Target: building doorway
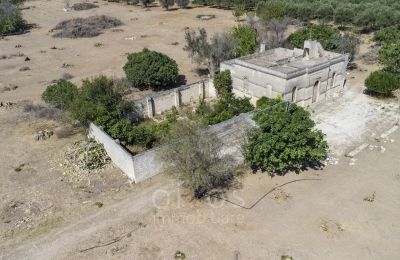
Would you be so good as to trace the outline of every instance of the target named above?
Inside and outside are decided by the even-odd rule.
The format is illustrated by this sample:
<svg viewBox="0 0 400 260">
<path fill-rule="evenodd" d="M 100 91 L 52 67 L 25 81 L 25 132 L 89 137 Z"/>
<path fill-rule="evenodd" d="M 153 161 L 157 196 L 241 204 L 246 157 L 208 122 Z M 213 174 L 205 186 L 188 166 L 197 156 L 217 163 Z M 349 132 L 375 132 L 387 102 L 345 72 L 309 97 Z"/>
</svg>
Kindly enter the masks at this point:
<svg viewBox="0 0 400 260">
<path fill-rule="evenodd" d="M 316 81 L 313 87 L 313 90 L 312 103 L 314 103 L 318 101 L 319 90 L 320 86 L 320 81 Z"/>
<path fill-rule="evenodd" d="M 331 88 L 334 88 L 335 86 L 336 77 L 336 73 L 334 72 L 332 77 Z"/>
</svg>

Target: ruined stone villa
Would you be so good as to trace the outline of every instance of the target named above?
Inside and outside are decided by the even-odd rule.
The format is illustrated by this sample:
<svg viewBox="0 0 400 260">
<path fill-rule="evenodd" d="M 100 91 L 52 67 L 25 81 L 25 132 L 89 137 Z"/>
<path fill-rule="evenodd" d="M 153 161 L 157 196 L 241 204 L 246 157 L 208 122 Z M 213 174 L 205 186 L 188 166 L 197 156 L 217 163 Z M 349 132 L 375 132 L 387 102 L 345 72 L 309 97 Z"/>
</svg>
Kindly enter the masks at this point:
<svg viewBox="0 0 400 260">
<path fill-rule="evenodd" d="M 284 99 L 302 105 L 307 105 L 324 99 L 328 96 L 344 88 L 346 82 L 345 76 L 348 59 L 348 55 L 325 51 L 318 42 L 306 41 L 303 49 L 289 49 L 279 48 L 224 62 L 221 66 L 221 70 L 230 69 L 233 81 L 233 92 L 238 96 L 250 97 L 253 103 L 263 96 L 274 98 L 280 96 Z M 162 162 L 157 155 L 158 147 L 133 156 L 100 127 L 90 123 L 89 135 L 103 145 L 113 162 L 134 182 L 140 182 L 159 173 L 162 166 Z M 150 118 L 176 107 L 197 102 L 201 99 L 216 99 L 217 95 L 212 80 L 206 80 L 189 85 L 155 93 L 135 101 L 135 105 L 141 115 Z M 247 129 L 255 125 L 249 112 L 215 125 L 210 128 L 224 143 L 223 151 L 229 154 L 238 161 L 244 160 L 239 146 Z"/>
<path fill-rule="evenodd" d="M 238 96 L 251 98 L 252 103 L 254 103 L 263 96 L 274 98 L 280 97 L 285 100 L 293 102 L 299 105 L 304 106 L 320 101 L 344 88 L 346 84 L 345 74 L 347 65 L 349 60 L 349 55 L 336 53 L 324 50 L 319 42 L 309 40 L 304 42 L 304 49 L 292 49 L 278 48 L 265 51 L 252 55 L 226 61 L 221 64 L 221 71 L 230 69 L 233 82 L 233 92 Z"/>
</svg>

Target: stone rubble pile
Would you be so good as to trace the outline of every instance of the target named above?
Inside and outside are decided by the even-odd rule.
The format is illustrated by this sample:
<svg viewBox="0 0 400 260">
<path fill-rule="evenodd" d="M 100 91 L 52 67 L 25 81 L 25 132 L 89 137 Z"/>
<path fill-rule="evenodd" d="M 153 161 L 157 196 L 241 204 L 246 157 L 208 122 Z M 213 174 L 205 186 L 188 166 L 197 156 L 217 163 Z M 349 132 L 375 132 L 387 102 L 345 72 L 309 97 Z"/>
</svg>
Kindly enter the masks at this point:
<svg viewBox="0 0 400 260">
<path fill-rule="evenodd" d="M 88 180 L 91 174 L 96 173 L 100 171 L 105 168 L 105 166 L 111 162 L 111 159 L 110 159 L 102 145 L 99 144 L 92 140 L 88 140 L 86 141 L 79 141 L 75 143 L 66 151 L 62 165 L 65 169 L 64 176 L 68 177 L 73 182 L 78 183 L 82 181 Z"/>
<path fill-rule="evenodd" d="M 37 141 L 42 140 L 46 140 L 50 138 L 50 137 L 54 135 L 54 132 L 50 130 L 49 130 L 45 129 L 47 130 L 42 130 L 37 132 L 34 137 L 35 140 Z"/>
</svg>

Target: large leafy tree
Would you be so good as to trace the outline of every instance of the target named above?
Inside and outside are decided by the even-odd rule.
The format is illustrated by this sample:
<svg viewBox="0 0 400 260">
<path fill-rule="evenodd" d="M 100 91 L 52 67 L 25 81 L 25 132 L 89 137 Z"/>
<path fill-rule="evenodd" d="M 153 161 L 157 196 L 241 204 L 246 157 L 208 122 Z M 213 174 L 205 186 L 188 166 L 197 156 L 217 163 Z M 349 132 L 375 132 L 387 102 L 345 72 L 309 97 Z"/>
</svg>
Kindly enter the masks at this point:
<svg viewBox="0 0 400 260">
<path fill-rule="evenodd" d="M 177 82 L 178 74 L 178 66 L 176 62 L 165 54 L 149 50 L 145 48 L 141 52 L 130 54 L 128 56 L 128 61 L 123 68 L 128 79 L 134 86 L 140 89 L 145 89 L 149 88 L 157 90 L 168 88 L 172 86 Z"/>
<path fill-rule="evenodd" d="M 271 175 L 275 173 L 282 174 L 289 170 L 298 170 L 304 167 L 317 164 L 326 157 L 327 153 L 328 145 L 324 138 L 324 134 L 318 130 L 314 130 L 315 124 L 311 118 L 309 113 L 302 108 L 294 104 L 284 103 L 277 100 L 269 100 L 256 110 L 253 117 L 258 126 L 249 132 L 247 138 L 247 142 L 244 146 L 243 153 L 246 163 L 256 170 L 268 171 Z"/>
<path fill-rule="evenodd" d="M 309 40 L 310 39 L 319 41 L 324 49 L 329 50 L 334 50 L 335 46 L 334 42 L 340 35 L 340 31 L 327 25 L 320 24 L 322 25 L 311 25 L 300 29 L 290 35 L 287 40 L 291 46 L 298 48 L 302 48 L 305 40 Z"/>
<path fill-rule="evenodd" d="M 236 46 L 235 53 L 236 57 L 246 56 L 247 55 L 255 53 L 258 47 L 257 37 L 257 33 L 251 26 L 247 25 L 240 25 L 236 27 L 235 27 L 233 31 L 233 36 L 235 39 L 237 43 L 237 48 Z"/>
</svg>

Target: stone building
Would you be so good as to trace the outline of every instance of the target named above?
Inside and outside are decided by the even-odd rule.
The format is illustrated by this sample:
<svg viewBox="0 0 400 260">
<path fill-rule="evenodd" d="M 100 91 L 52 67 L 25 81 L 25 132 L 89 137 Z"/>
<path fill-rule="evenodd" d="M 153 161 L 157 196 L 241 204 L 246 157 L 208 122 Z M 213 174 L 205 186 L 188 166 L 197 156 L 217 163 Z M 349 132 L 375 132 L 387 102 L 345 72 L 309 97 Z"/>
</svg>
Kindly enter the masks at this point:
<svg viewBox="0 0 400 260">
<path fill-rule="evenodd" d="M 300 105 L 305 106 L 316 102 L 322 100 L 345 87 L 346 83 L 345 75 L 349 58 L 349 54 L 340 54 L 324 50 L 319 42 L 315 41 L 304 41 L 304 49 L 292 49 L 278 48 L 239 58 L 223 62 L 221 65 L 221 71 L 230 69 L 233 82 L 233 92 L 238 96 L 250 97 L 253 104 L 263 96 L 274 98 L 280 96 L 285 100 L 291 101 Z"/>
</svg>

